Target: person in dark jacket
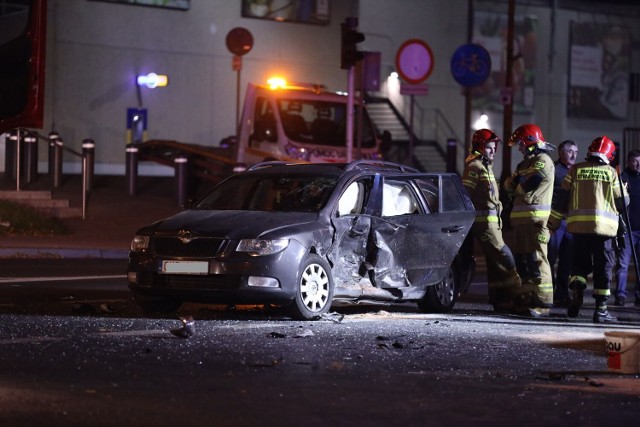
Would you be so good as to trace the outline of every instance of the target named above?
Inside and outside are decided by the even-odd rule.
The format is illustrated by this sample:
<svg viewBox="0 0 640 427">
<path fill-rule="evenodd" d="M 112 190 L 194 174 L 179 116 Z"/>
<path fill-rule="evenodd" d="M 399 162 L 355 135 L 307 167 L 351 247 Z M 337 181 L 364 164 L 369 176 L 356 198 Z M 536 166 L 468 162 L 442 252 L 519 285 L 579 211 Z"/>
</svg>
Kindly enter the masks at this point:
<svg viewBox="0 0 640 427">
<path fill-rule="evenodd" d="M 628 270 L 632 256 L 632 244 L 637 255 L 640 251 L 640 150 L 631 150 L 627 156 L 627 164 L 625 170 L 621 173 L 620 178 L 629 195 L 630 201 L 628 208 L 628 216 L 630 224 L 627 224 L 627 229 L 626 244 L 618 250 L 618 255 L 615 274 L 616 288 L 614 292 L 615 299 L 614 304 L 617 306 L 624 306 L 627 298 L 627 284 Z M 637 278 L 636 277 L 635 294 L 635 299 L 634 304 L 640 307 L 640 291 Z"/>
<path fill-rule="evenodd" d="M 573 249 L 573 236 L 566 230 L 566 221 L 563 219 L 555 232 L 551 234 L 550 240 L 548 246 L 548 258 L 552 274 L 554 293 L 554 306 L 559 307 L 566 307 L 570 304 L 569 281 L 571 273 L 571 269 Z M 554 201 L 557 199 L 559 190 L 565 177 L 571 167 L 575 164 L 578 152 L 578 146 L 573 140 L 565 140 L 559 145 L 558 150 L 559 159 L 554 163 L 555 169 L 555 174 L 553 196 Z M 555 264 L 558 260 L 557 270 L 555 270 Z"/>
</svg>

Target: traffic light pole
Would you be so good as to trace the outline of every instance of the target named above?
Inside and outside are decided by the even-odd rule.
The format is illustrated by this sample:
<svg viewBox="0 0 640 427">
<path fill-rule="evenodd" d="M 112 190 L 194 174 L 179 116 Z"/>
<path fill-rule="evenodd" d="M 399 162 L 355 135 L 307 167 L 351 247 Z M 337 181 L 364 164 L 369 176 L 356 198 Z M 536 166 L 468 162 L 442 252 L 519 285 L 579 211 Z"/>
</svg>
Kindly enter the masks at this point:
<svg viewBox="0 0 640 427">
<path fill-rule="evenodd" d="M 346 158 L 347 164 L 353 160 L 353 140 L 354 118 L 354 79 L 355 69 L 353 66 L 348 69 L 348 84 L 347 107 L 346 134 Z"/>
<path fill-rule="evenodd" d="M 358 19 L 354 17 L 347 17 L 341 27 L 341 43 L 340 62 L 341 68 L 348 70 L 348 85 L 346 125 L 346 161 L 350 163 L 353 159 L 354 133 L 354 120 L 355 66 L 357 62 L 363 59 L 364 53 L 357 50 L 357 43 L 362 42 L 365 38 L 362 33 L 357 32 Z"/>
</svg>

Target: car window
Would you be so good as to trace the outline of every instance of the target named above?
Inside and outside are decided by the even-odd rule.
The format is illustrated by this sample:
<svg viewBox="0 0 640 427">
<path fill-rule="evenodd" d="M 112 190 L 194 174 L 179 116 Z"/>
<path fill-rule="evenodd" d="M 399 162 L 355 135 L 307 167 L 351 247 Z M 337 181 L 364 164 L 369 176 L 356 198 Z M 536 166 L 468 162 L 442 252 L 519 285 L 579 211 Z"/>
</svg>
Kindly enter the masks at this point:
<svg viewBox="0 0 640 427">
<path fill-rule="evenodd" d="M 255 115 L 254 113 L 255 120 L 253 138 L 260 141 L 277 142 L 277 134 L 276 121 L 271 107 L 268 100 L 263 97 L 258 97 L 255 106 Z"/>
<path fill-rule="evenodd" d="M 382 217 L 418 213 L 418 205 L 409 183 L 401 181 L 391 181 L 385 180 L 383 186 Z"/>
<path fill-rule="evenodd" d="M 454 181 L 452 176 L 442 176 L 442 189 L 443 199 L 442 208 L 443 212 L 464 211 L 466 210 L 465 204 L 461 193 L 458 187 Z"/>
<path fill-rule="evenodd" d="M 237 175 L 223 182 L 216 187 L 195 206 L 196 209 L 241 210 L 275 211 L 284 212 L 316 212 L 325 205 L 337 182 L 337 178 L 333 176 L 303 175 L 277 175 L 248 174 L 244 175 Z"/>
<path fill-rule="evenodd" d="M 420 189 L 427 203 L 430 212 L 439 212 L 439 181 L 437 177 L 431 177 L 429 178 L 421 179 L 417 179 L 416 183 Z"/>
</svg>

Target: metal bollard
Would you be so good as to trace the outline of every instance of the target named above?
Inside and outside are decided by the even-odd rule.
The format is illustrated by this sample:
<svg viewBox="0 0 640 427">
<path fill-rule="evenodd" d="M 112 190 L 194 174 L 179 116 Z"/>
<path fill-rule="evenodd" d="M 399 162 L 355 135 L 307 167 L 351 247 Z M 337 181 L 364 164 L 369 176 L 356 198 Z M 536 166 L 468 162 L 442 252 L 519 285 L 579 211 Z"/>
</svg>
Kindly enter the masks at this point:
<svg viewBox="0 0 640 427">
<path fill-rule="evenodd" d="M 49 143 L 48 158 L 48 173 L 50 178 L 53 178 L 55 167 L 55 160 L 56 142 L 60 137 L 57 132 L 50 132 L 48 136 Z"/>
<path fill-rule="evenodd" d="M 126 149 L 126 168 L 127 186 L 128 194 L 132 196 L 136 195 L 137 191 L 138 164 L 138 148 L 136 147 L 128 146 Z"/>
<path fill-rule="evenodd" d="M 35 182 L 37 179 L 37 172 L 38 154 L 37 137 L 31 134 L 27 134 L 24 139 L 25 143 L 26 151 L 26 182 L 29 183 Z"/>
<path fill-rule="evenodd" d="M 86 159 L 86 189 L 87 193 L 91 193 L 93 185 L 94 177 L 94 172 L 95 144 L 92 139 L 83 139 L 82 150 L 83 158 Z"/>
<path fill-rule="evenodd" d="M 178 157 L 174 159 L 175 167 L 175 173 L 177 189 L 177 200 L 178 206 L 182 208 L 185 204 L 187 200 L 188 182 L 188 159 L 185 157 Z"/>
<path fill-rule="evenodd" d="M 9 182 L 13 181 L 16 177 L 16 167 L 15 163 L 16 159 L 16 152 L 18 136 L 18 130 L 14 129 L 9 132 L 5 142 L 5 181 Z"/>
<path fill-rule="evenodd" d="M 53 188 L 59 188 L 62 183 L 62 172 L 63 150 L 64 143 L 62 138 L 58 138 L 55 142 L 54 152 L 53 171 Z"/>
</svg>

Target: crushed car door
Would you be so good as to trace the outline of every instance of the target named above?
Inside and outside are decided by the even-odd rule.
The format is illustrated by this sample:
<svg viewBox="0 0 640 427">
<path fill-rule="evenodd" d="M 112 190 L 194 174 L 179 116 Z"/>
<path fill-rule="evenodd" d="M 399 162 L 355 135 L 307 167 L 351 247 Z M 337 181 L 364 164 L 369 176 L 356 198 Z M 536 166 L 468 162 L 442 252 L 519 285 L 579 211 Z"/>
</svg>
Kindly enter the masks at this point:
<svg viewBox="0 0 640 427">
<path fill-rule="evenodd" d="M 463 200 L 463 195 L 450 176 L 436 174 L 423 176 L 384 178 L 382 210 L 379 218 L 373 220 L 372 231 L 377 251 L 374 272 L 376 286 L 387 288 L 392 287 L 421 286 L 437 283 L 443 278 L 462 244 L 473 222 L 473 212 L 467 212 Z"/>
<path fill-rule="evenodd" d="M 332 264 L 332 272 L 336 290 L 336 295 L 358 297 L 361 293 L 359 283 L 363 277 L 366 277 L 368 252 L 368 243 L 371 227 L 371 217 L 365 213 L 372 186 L 372 178 L 366 178 L 349 183 L 344 190 L 338 200 L 336 208 L 332 215 L 332 224 L 334 228 L 334 240 L 328 256 Z"/>
</svg>

